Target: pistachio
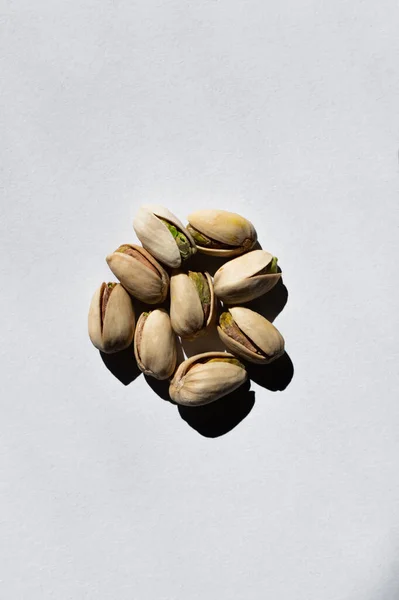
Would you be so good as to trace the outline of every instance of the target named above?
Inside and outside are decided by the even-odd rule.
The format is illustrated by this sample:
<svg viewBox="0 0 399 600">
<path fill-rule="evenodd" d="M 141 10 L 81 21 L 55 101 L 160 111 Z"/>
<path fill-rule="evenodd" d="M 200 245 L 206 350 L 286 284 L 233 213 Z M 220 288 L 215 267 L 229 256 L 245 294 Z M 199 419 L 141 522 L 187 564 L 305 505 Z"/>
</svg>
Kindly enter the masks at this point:
<svg viewBox="0 0 399 600">
<path fill-rule="evenodd" d="M 169 387 L 169 393 L 172 400 L 178 404 L 190 406 L 199 406 L 213 402 L 235 390 L 247 380 L 247 373 L 243 365 L 231 354 L 220 352 L 209 352 L 194 356 L 184 361 L 178 368 Z"/>
<path fill-rule="evenodd" d="M 194 239 L 199 252 L 210 255 L 222 257 L 230 257 L 239 255 L 251 250 L 257 240 L 256 230 L 250 222 L 240 215 L 225 210 L 205 209 L 194 212 L 188 216 L 189 223 L 187 229 Z"/>
<path fill-rule="evenodd" d="M 196 248 L 195 241 L 179 219 L 163 206 L 155 205 L 141 207 L 135 217 L 133 224 L 136 233 L 142 244 L 153 256 L 166 265 L 172 268 L 179 268 L 183 262 L 196 252 Z"/>
<path fill-rule="evenodd" d="M 168 379 L 175 371 L 177 356 L 176 339 L 172 329 L 169 316 L 165 310 L 161 309 L 154 309 L 156 310 L 142 313 L 138 320 L 134 344 L 134 352 L 139 369 L 146 374 L 160 380 Z"/>
<path fill-rule="evenodd" d="M 214 280 L 214 288 L 216 296 L 223 302 L 229 304 L 234 304 L 247 302 L 256 298 L 264 294 L 274 287 L 282 275 L 277 272 L 277 258 L 265 251 L 261 250 L 255 250 L 236 258 L 226 263 L 215 273 Z"/>
<path fill-rule="evenodd" d="M 220 338 L 229 350 L 236 355 L 252 363 L 265 364 L 270 363 L 280 357 L 284 352 L 284 340 L 277 328 L 261 315 L 247 308 L 238 306 L 229 308 L 228 312 L 224 312 L 220 317 L 219 322 L 218 331 Z"/>
<path fill-rule="evenodd" d="M 142 247 L 132 244 L 123 244 L 116 251 L 106 257 L 106 260 L 110 269 L 129 293 L 143 302 L 150 304 L 162 303 L 165 299 L 168 291 L 169 283 L 169 276 L 160 264 L 155 260 L 153 256 Z"/>
<path fill-rule="evenodd" d="M 171 275 L 170 286 L 170 290 L 171 302 L 170 311 L 172 327 L 176 334 L 184 338 L 192 339 L 204 332 L 209 325 L 213 322 L 215 314 L 215 299 L 213 288 L 212 280 L 209 274 L 205 273 L 190 271 L 186 273 L 180 271 L 176 271 Z"/>
<path fill-rule="evenodd" d="M 99 350 L 106 353 L 114 353 L 126 348 L 132 343 L 134 334 L 135 322 L 135 315 L 134 310 L 130 296 L 120 284 L 112 283 L 102 283 L 95 293 L 92 299 L 89 311 L 88 320 L 88 326 L 89 336 L 94 346 Z"/>
</svg>

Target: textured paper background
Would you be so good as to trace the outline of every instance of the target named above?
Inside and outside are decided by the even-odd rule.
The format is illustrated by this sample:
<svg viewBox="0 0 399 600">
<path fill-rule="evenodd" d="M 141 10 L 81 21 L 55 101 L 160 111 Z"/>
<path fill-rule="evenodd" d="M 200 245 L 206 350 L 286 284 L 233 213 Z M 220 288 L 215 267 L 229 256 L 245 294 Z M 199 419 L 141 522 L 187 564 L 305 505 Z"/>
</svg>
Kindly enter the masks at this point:
<svg viewBox="0 0 399 600">
<path fill-rule="evenodd" d="M 6 600 L 220 600 L 395 600 L 399 597 L 398 354 L 398 149 L 399 145 L 398 8 L 396 1 L 211 1 L 3 0 L 1 7 L 1 118 L 2 217 L 0 221 L 1 273 L 1 527 L 0 594 Z M 109 275 L 104 256 L 122 242 L 133 241 L 132 216 L 142 201 L 161 201 L 182 217 L 199 205 L 231 208 L 255 221 L 263 246 L 279 256 L 289 294 L 287 305 L 275 322 L 284 335 L 296 373 L 283 394 L 254 384 L 255 404 L 248 416 L 227 435 L 211 439 L 200 435 L 181 418 L 176 408 L 156 396 L 141 377 L 125 387 L 107 370 L 86 335 L 87 308 L 94 289 Z"/>
</svg>

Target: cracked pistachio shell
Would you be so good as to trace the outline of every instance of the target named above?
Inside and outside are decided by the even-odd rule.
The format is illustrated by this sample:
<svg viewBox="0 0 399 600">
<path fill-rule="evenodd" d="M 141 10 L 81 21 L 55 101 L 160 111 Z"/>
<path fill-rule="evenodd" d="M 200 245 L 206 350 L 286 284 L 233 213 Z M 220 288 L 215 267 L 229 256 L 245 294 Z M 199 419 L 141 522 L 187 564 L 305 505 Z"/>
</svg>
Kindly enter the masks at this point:
<svg viewBox="0 0 399 600">
<path fill-rule="evenodd" d="M 172 327 L 176 334 L 183 338 L 192 339 L 205 332 L 206 328 L 214 321 L 215 313 L 215 298 L 212 280 L 207 272 L 201 274 L 205 276 L 209 289 L 209 306 L 207 318 L 205 316 L 203 303 L 205 299 L 201 296 L 198 288 L 191 277 L 186 273 L 179 271 L 175 271 L 172 275 L 170 281 L 170 314 Z"/>
<path fill-rule="evenodd" d="M 281 273 L 267 271 L 276 267 L 276 260 L 273 255 L 263 250 L 255 250 L 238 257 L 224 264 L 214 275 L 214 290 L 217 297 L 223 302 L 229 304 L 235 304 L 244 303 L 254 299 L 264 294 L 272 289 L 280 279 Z"/>
<path fill-rule="evenodd" d="M 134 218 L 133 225 L 135 231 L 144 248 L 146 248 L 153 256 L 166 265 L 172 268 L 179 268 L 185 259 L 189 257 L 196 252 L 196 245 L 192 237 L 178 218 L 170 212 L 167 208 L 157 205 L 143 205 L 139 210 Z M 186 252 L 185 258 L 183 258 L 175 238 L 167 226 L 161 219 L 168 221 L 179 232 L 184 236 Z"/>
<path fill-rule="evenodd" d="M 222 323 L 224 318 L 221 318 L 218 328 L 219 336 L 230 352 L 250 362 L 260 364 L 268 364 L 280 357 L 284 352 L 284 340 L 282 336 L 275 326 L 261 315 L 247 308 L 239 306 L 227 309 L 232 321 L 240 330 L 239 332 L 236 327 L 230 328 Z"/>
<path fill-rule="evenodd" d="M 230 257 L 239 255 L 251 250 L 257 240 L 257 234 L 255 229 L 251 222 L 238 214 L 223 210 L 209 209 L 203 209 L 190 214 L 188 218 L 190 232 L 194 238 L 199 252 L 209 255 L 223 257 Z M 190 227 L 194 228 L 194 232 Z"/>
<path fill-rule="evenodd" d="M 213 402 L 230 393 L 242 385 L 247 380 L 247 373 L 244 367 L 231 354 L 220 352 L 208 352 L 191 357 L 180 364 L 169 387 L 169 393 L 172 400 L 178 404 L 190 406 L 199 406 Z M 223 360 L 214 362 L 216 358 Z"/>
<path fill-rule="evenodd" d="M 107 264 L 113 273 L 130 294 L 146 304 L 155 304 L 162 303 L 165 299 L 167 295 L 169 286 L 169 276 L 163 268 L 154 258 L 150 253 L 140 246 L 132 244 L 125 244 L 123 247 L 131 250 L 136 257 L 124 252 L 116 251 L 106 257 Z"/>
<path fill-rule="evenodd" d="M 176 338 L 171 326 L 169 315 L 164 309 L 157 309 L 147 313 L 143 313 L 138 320 L 136 331 L 134 346 L 135 357 L 139 368 L 144 374 L 151 376 L 159 380 L 163 380 L 169 378 L 175 370 L 177 357 Z"/>
<path fill-rule="evenodd" d="M 107 294 L 110 286 L 104 283 L 96 290 L 91 302 L 88 318 L 88 328 L 89 336 L 94 346 L 99 350 L 106 353 L 112 353 L 117 352 L 126 348 L 132 343 L 134 334 L 135 324 L 135 315 L 134 310 L 130 296 L 120 284 L 112 284 L 115 286 L 111 289 L 106 305 L 104 302 L 104 294 Z"/>
</svg>

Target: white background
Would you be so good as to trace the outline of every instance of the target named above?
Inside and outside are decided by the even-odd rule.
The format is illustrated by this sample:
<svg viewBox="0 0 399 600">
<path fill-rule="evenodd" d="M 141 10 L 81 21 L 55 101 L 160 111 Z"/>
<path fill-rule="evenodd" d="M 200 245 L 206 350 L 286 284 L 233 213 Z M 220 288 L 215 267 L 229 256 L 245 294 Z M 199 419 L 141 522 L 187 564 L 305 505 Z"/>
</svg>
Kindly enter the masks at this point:
<svg viewBox="0 0 399 600">
<path fill-rule="evenodd" d="M 35 0 L 1 0 L 1 149 L 2 187 L 0 234 L 1 260 L 1 478 L 0 595 L 7 600 L 396 600 L 399 596 L 399 515 L 398 288 L 399 8 L 394 0 L 283 0 L 279 2 L 224 0 Z M 123 242 L 134 241 L 132 218 L 141 202 L 163 202 L 183 219 L 196 207 L 230 208 L 255 222 L 263 247 L 279 256 L 290 298 L 275 322 L 283 334 L 296 373 L 285 391 L 275 393 L 253 383 L 255 405 L 247 417 L 226 435 L 209 439 L 183 421 L 175 407 L 156 396 L 141 376 L 126 387 L 108 371 L 87 337 L 87 310 L 93 291 L 111 276 L 103 257 Z"/>
</svg>

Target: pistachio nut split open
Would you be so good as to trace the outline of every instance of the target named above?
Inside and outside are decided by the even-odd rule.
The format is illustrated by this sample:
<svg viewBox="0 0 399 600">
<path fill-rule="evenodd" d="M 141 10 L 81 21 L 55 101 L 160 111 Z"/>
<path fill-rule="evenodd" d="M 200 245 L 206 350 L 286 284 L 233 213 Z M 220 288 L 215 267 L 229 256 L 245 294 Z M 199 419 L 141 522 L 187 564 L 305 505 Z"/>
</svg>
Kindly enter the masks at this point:
<svg viewBox="0 0 399 600">
<path fill-rule="evenodd" d="M 131 298 L 122 285 L 114 283 L 102 283 L 93 296 L 90 306 L 88 318 L 88 328 L 89 336 L 94 346 L 99 350 L 106 353 L 114 353 L 126 348 L 132 343 L 134 334 L 135 324 L 135 315 Z"/>
<path fill-rule="evenodd" d="M 132 244 L 123 244 L 116 251 L 106 257 L 108 265 L 112 272 L 131 295 L 148 304 L 155 304 L 162 303 L 165 299 L 167 295 L 169 286 L 169 276 L 163 268 L 154 258 L 150 253 L 140 246 Z"/>
<path fill-rule="evenodd" d="M 172 268 L 179 268 L 183 262 L 190 258 L 197 250 L 195 241 L 179 219 L 166 208 L 158 205 L 145 205 L 140 208 L 135 217 L 133 223 L 134 230 L 142 244 L 153 256 L 166 265 Z"/>
<path fill-rule="evenodd" d="M 215 311 L 215 299 L 212 280 L 208 273 L 189 271 L 186 273 L 180 271 L 176 271 L 171 275 L 170 282 L 170 296 L 171 300 L 170 311 L 171 321 L 172 327 L 176 334 L 183 338 L 192 339 L 205 332 L 208 326 L 214 321 Z"/>
<path fill-rule="evenodd" d="M 246 219 L 238 214 L 223 210 L 207 209 L 203 209 L 190 214 L 188 218 L 189 223 L 187 229 L 195 241 L 198 251 L 205 254 L 222 257 L 230 257 L 240 255 L 248 251 L 253 247 L 257 240 L 257 234 L 253 225 Z"/>
<path fill-rule="evenodd" d="M 247 302 L 256 298 L 271 290 L 281 278 L 281 273 L 277 273 L 277 258 L 271 254 L 263 250 L 255 250 L 232 260 L 223 265 L 214 275 L 214 290 L 216 295 L 223 303 L 232 304 L 238 304 Z"/>
<path fill-rule="evenodd" d="M 280 357 L 284 352 L 284 340 L 277 328 L 261 315 L 245 307 L 238 306 L 229 308 L 226 312 L 222 313 L 219 319 L 218 331 L 220 338 L 230 351 L 241 358 L 253 363 L 262 364 L 268 364 Z"/>
<path fill-rule="evenodd" d="M 171 326 L 169 315 L 164 309 L 156 309 L 152 311 L 142 313 L 138 320 L 136 330 L 134 345 L 134 350 L 135 356 L 139 369 L 145 374 L 160 380 L 168 379 L 175 370 L 177 357 L 176 338 Z"/>
<path fill-rule="evenodd" d="M 191 357 L 180 364 L 169 387 L 169 393 L 172 400 L 178 404 L 190 406 L 199 406 L 213 402 L 235 390 L 247 380 L 247 373 L 244 366 L 231 354 L 220 352 L 208 352 Z"/>
</svg>

